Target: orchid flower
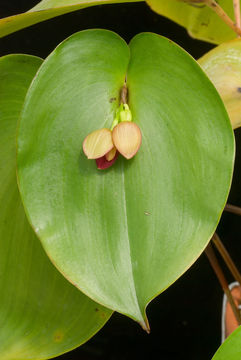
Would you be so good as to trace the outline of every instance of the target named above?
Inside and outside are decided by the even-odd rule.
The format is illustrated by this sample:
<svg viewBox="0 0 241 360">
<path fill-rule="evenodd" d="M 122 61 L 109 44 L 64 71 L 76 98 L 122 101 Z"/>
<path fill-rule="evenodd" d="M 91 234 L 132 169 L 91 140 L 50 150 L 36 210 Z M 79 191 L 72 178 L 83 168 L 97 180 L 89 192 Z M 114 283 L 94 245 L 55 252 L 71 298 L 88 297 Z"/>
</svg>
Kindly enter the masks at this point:
<svg viewBox="0 0 241 360">
<path fill-rule="evenodd" d="M 104 128 L 94 131 L 85 138 L 83 144 L 83 150 L 88 159 L 95 159 L 98 169 L 106 169 L 114 164 L 120 153 L 123 156 L 127 159 L 131 159 L 136 154 L 140 147 L 142 138 L 141 131 L 137 124 L 132 121 L 132 115 L 128 105 L 126 103 L 122 103 L 117 110 L 115 118 L 110 129 Z"/>
</svg>

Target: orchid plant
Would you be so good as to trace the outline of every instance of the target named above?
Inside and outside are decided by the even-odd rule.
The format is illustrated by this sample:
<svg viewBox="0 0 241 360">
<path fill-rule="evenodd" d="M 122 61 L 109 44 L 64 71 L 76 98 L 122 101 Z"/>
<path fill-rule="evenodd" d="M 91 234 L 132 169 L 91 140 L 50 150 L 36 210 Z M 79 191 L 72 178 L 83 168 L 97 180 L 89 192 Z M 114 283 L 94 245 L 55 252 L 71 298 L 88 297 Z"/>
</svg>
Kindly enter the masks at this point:
<svg viewBox="0 0 241 360">
<path fill-rule="evenodd" d="M 240 0 L 146 0 L 147 4 L 157 13 L 170 19 L 185 27 L 193 37 L 218 45 L 197 61 L 179 46 L 161 35 L 150 33 L 137 34 L 128 45 L 116 32 L 92 29 L 78 32 L 59 44 L 46 59 L 24 54 L 12 54 L 0 58 L 0 287 L 0 359 L 7 360 L 48 359 L 69 351 L 84 343 L 103 327 L 115 310 L 134 320 L 149 334 L 151 326 L 146 315 L 147 305 L 176 281 L 196 260 L 204 250 L 216 273 L 236 317 L 237 325 L 241 324 L 240 312 L 230 293 L 228 284 L 218 263 L 213 247 L 217 248 L 237 281 L 241 282 L 240 274 L 215 231 L 223 210 L 241 214 L 240 208 L 226 203 L 231 185 L 235 155 L 234 129 L 241 125 L 241 39 Z M 133 2 L 137 0 L 42 0 L 28 12 L 0 19 L 0 37 L 59 15 L 102 3 Z M 214 354 L 213 360 L 236 360 L 240 359 L 241 328 L 239 327 Z"/>
</svg>

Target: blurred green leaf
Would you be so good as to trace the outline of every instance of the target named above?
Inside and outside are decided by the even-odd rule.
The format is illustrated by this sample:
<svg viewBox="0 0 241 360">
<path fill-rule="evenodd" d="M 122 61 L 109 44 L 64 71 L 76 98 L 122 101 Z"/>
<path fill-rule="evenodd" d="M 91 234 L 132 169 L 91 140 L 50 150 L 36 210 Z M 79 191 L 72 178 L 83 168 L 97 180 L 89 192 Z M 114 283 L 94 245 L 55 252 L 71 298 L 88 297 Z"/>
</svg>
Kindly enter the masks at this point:
<svg viewBox="0 0 241 360">
<path fill-rule="evenodd" d="M 16 130 L 17 122 L 27 90 L 37 70 L 42 62 L 40 58 L 24 55 L 10 55 L 0 59 L 0 215 L 0 323 L 0 360 L 11 360 L 46 359 L 67 351 L 85 342 L 101 328 L 111 315 L 111 311 L 104 308 L 92 301 L 64 279 L 51 263 L 47 257 L 33 231 L 27 221 L 20 199 L 16 181 L 16 166 L 15 162 L 16 150 Z"/>
<path fill-rule="evenodd" d="M 234 129 L 241 126 L 241 39 L 235 39 L 235 40 L 222 44 L 210 51 L 198 60 L 203 69 L 206 73 L 217 89 L 227 109 L 231 122 Z"/>
<path fill-rule="evenodd" d="M 0 19 L 0 38 L 22 29 L 27 27 L 38 23 L 55 17 L 61 15 L 92 6 L 96 5 L 107 4 L 121 3 L 132 2 L 139 2 L 144 0 L 43 0 L 33 8 L 27 12 L 4 18 Z"/>
<path fill-rule="evenodd" d="M 241 358 L 241 345 L 240 347 L 241 341 L 241 327 L 238 327 L 225 341 L 219 348 L 212 359 L 215 360 L 240 360 Z"/>
<path fill-rule="evenodd" d="M 217 44 L 236 38 L 237 34 L 226 25 L 216 14 L 213 10 L 201 3 L 197 4 L 185 3 L 179 0 L 146 0 L 149 5 L 153 10 L 185 27 L 191 36 L 195 38 Z M 232 19 L 234 19 L 233 8 L 233 0 L 219 0 L 218 3 Z"/>
<path fill-rule="evenodd" d="M 128 46 L 118 35 L 105 30 L 89 30 L 75 34 L 59 45 L 43 64 L 27 95 L 21 118 L 18 141 L 18 169 L 20 188 L 30 221 L 50 257 L 63 274 L 93 299 L 138 321 L 148 330 L 145 308 L 150 301 L 169 286 L 191 266 L 204 249 L 215 230 L 227 198 L 232 176 L 234 153 L 233 131 L 223 104 L 216 90 L 199 66 L 186 52 L 169 40 L 154 34 L 144 33 L 135 37 Z M 119 156 L 114 166 L 105 171 L 97 170 L 95 162 L 87 159 L 82 150 L 83 139 L 92 131 L 111 126 L 119 101 L 120 90 L 126 76 L 129 93 L 129 105 L 135 122 L 142 131 L 142 144 L 136 156 L 129 161 Z"/>
</svg>

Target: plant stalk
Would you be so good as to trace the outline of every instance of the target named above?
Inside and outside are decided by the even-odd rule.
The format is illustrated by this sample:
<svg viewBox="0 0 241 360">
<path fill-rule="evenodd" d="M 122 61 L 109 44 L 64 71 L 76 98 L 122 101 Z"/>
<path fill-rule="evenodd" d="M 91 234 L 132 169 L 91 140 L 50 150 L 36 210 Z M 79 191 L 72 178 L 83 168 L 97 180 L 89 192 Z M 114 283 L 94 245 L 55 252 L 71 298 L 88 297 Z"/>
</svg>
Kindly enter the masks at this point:
<svg viewBox="0 0 241 360">
<path fill-rule="evenodd" d="M 227 297 L 229 304 L 230 302 L 231 307 L 239 325 L 241 325 L 241 318 L 240 313 L 235 304 L 226 279 L 222 270 L 219 264 L 215 254 L 212 248 L 211 244 L 209 244 L 206 249 L 205 252 L 214 271 L 221 285 L 223 290 Z"/>
<path fill-rule="evenodd" d="M 203 0 L 203 3 L 210 7 L 230 28 L 235 32 L 236 32 L 238 36 L 241 36 L 241 28 L 236 24 L 233 21 L 223 9 L 215 0 Z"/>
<path fill-rule="evenodd" d="M 222 257 L 225 263 L 229 269 L 233 276 L 236 281 L 241 285 L 241 275 L 239 271 L 233 261 L 229 254 L 218 235 L 215 233 L 213 236 L 212 240 L 218 251 Z"/>
<path fill-rule="evenodd" d="M 234 11 L 235 19 L 235 23 L 238 28 L 241 28 L 241 23 L 240 8 L 240 0 L 233 0 Z"/>
<path fill-rule="evenodd" d="M 120 97 L 120 103 L 125 104 L 127 104 L 127 100 L 128 92 L 126 84 L 124 84 L 121 90 Z"/>
<path fill-rule="evenodd" d="M 225 208 L 223 209 L 226 211 L 234 214 L 239 215 L 241 216 L 241 209 L 240 207 L 229 204 L 226 204 Z"/>
</svg>

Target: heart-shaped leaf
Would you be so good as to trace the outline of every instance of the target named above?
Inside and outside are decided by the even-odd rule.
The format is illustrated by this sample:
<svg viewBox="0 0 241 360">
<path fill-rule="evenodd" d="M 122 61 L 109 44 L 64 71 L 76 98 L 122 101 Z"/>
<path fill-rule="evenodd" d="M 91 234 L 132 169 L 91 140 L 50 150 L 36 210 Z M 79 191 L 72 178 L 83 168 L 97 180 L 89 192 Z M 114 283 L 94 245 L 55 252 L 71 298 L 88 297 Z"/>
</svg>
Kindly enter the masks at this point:
<svg viewBox="0 0 241 360">
<path fill-rule="evenodd" d="M 217 89 L 227 109 L 231 122 L 234 129 L 241 126 L 241 39 L 236 39 L 234 40 L 220 45 L 203 56 L 199 61 L 200 64 Z"/>
<path fill-rule="evenodd" d="M 153 10 L 185 27 L 192 37 L 202 40 L 217 44 L 236 38 L 237 34 L 225 24 L 211 8 L 201 3 L 189 3 L 179 0 L 146 0 L 148 4 Z M 219 0 L 218 3 L 231 18 L 234 19 L 233 4 L 233 0 Z"/>
<path fill-rule="evenodd" d="M 0 38 L 22 29 L 27 27 L 38 23 L 55 17 L 61 15 L 85 8 L 96 5 L 105 4 L 109 4 L 130 2 L 145 1 L 143 0 L 43 0 L 33 8 L 27 12 L 4 18 L 0 19 Z"/>
<path fill-rule="evenodd" d="M 144 328 L 149 329 L 145 312 L 147 303 L 170 285 L 194 262 L 206 246 L 216 227 L 227 197 L 232 175 L 234 153 L 233 132 L 223 104 L 216 90 L 199 66 L 187 53 L 169 40 L 154 34 L 140 34 L 131 41 L 130 47 L 114 33 L 103 30 L 89 30 L 75 34 L 60 45 L 44 62 L 27 95 L 20 123 L 18 143 L 18 169 L 20 190 L 32 225 L 40 238 L 48 254 L 61 271 L 84 292 L 97 301 L 140 322 Z M 110 128 L 119 105 L 119 96 L 126 77 L 129 91 L 129 104 L 133 120 L 140 128 L 142 133 L 142 145 L 134 158 L 128 161 L 120 155 L 111 169 L 100 171 L 96 167 L 95 160 L 88 160 L 82 150 L 82 143 L 86 135 L 97 129 Z"/>
<path fill-rule="evenodd" d="M 16 152 L 16 130 L 18 117 L 28 88 L 42 60 L 35 57 L 23 55 L 10 55 L 0 59 L 0 294 L 0 360 L 46 359 L 67 351 L 86 341 L 99 330 L 111 315 L 111 311 L 104 308 L 94 302 L 84 295 L 66 280 L 53 266 L 44 252 L 40 243 L 27 221 L 20 199 L 16 179 L 16 166 L 15 162 Z"/>
<path fill-rule="evenodd" d="M 217 351 L 212 359 L 215 360 L 240 360 L 241 356 L 241 345 L 240 347 L 241 341 L 241 327 L 239 327 L 229 336 Z"/>
</svg>

